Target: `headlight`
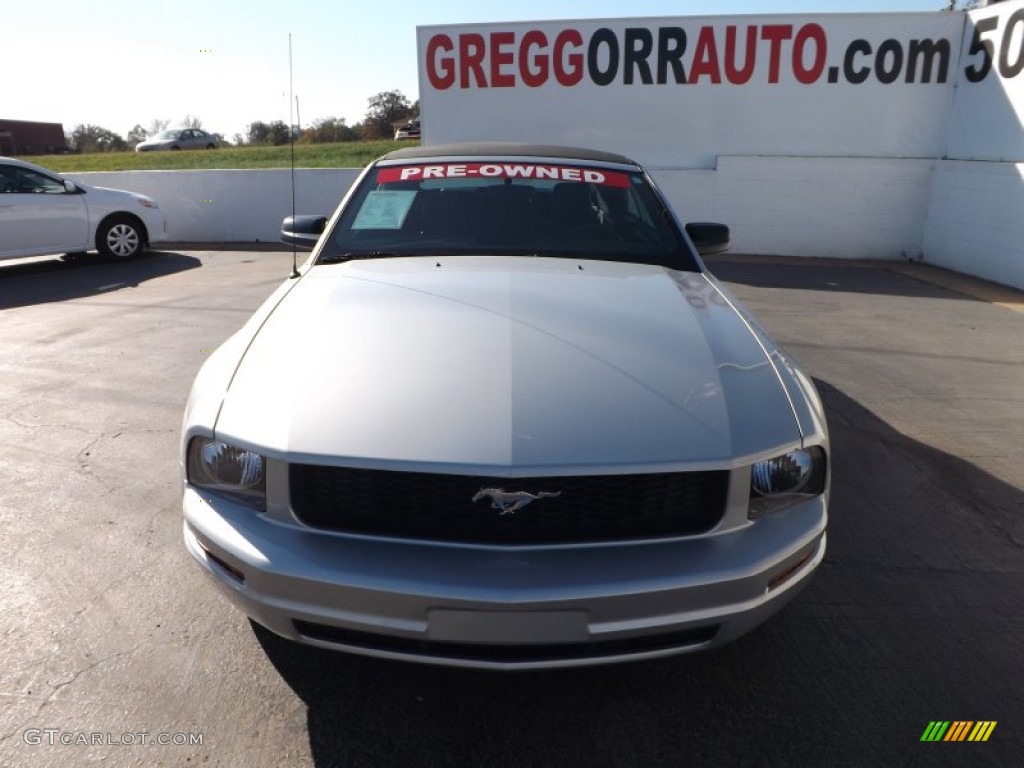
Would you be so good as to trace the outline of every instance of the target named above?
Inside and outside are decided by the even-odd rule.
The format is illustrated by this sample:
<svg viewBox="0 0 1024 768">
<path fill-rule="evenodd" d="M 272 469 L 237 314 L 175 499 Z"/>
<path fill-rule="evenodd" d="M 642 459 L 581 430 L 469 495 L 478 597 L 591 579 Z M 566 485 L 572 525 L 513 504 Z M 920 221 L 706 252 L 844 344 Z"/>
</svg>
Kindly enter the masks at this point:
<svg viewBox="0 0 1024 768">
<path fill-rule="evenodd" d="M 826 455 L 822 447 L 815 446 L 804 449 L 798 449 L 777 457 L 756 462 L 751 466 L 751 481 L 748 517 L 753 520 L 802 500 L 823 493 L 827 475 Z"/>
<path fill-rule="evenodd" d="M 265 509 L 266 492 L 265 459 L 259 454 L 205 437 L 196 437 L 191 440 L 188 448 L 186 469 L 188 482 L 197 487 L 234 498 L 260 510 Z"/>
</svg>

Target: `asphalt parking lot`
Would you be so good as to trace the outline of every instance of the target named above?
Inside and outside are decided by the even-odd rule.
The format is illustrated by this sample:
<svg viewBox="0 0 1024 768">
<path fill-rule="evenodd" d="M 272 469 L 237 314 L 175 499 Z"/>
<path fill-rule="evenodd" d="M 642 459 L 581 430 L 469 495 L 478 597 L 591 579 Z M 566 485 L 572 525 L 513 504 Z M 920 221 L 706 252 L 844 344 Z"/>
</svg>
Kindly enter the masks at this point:
<svg viewBox="0 0 1024 768">
<path fill-rule="evenodd" d="M 816 380 L 825 400 L 832 434 L 834 468 L 829 552 L 815 579 L 790 607 L 759 630 L 720 651 L 615 667 L 511 674 L 442 669 L 367 659 L 294 646 L 253 627 L 216 594 L 182 548 L 177 446 L 182 410 L 193 377 L 209 351 L 228 337 L 287 275 L 292 254 L 278 251 L 167 251 L 125 265 L 40 259 L 0 265 L 0 766 L 132 765 L 317 766 L 1017 766 L 1024 747 L 1024 297 L 1006 291 L 1001 305 L 967 296 L 949 273 L 836 263 L 722 259 L 711 266 Z M 985 743 L 921 743 L 921 735 L 932 720 L 995 720 L 998 724 Z"/>
</svg>

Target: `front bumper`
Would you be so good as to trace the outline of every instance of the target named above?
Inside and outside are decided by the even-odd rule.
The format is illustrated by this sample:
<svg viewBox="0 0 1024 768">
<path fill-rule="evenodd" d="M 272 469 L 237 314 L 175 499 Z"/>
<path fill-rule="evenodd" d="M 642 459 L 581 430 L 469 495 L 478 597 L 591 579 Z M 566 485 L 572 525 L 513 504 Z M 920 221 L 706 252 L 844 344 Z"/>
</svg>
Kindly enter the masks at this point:
<svg viewBox="0 0 1024 768">
<path fill-rule="evenodd" d="M 146 227 L 148 236 L 147 240 L 150 245 L 154 243 L 166 241 L 168 238 L 168 221 L 166 215 L 161 208 L 155 209 L 145 209 L 141 216 Z"/>
<path fill-rule="evenodd" d="M 261 625 L 278 634 L 303 643 L 388 658 L 458 666 L 510 669 L 570 666 L 649 658 L 714 647 L 734 640 L 766 620 L 796 595 L 825 555 L 827 511 L 824 495 L 736 530 L 677 540 L 563 547 L 507 548 L 392 541 L 331 534 L 278 523 L 222 498 L 203 498 L 194 488 L 185 487 L 185 545 L 232 603 Z"/>
</svg>

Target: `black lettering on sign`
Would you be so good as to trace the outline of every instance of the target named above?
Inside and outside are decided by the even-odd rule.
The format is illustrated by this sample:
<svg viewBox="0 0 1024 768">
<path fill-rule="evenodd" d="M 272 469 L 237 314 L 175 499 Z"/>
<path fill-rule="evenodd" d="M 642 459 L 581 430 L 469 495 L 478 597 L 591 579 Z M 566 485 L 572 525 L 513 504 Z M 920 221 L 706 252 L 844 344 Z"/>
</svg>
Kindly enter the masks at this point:
<svg viewBox="0 0 1024 768">
<path fill-rule="evenodd" d="M 597 85 L 606 86 L 614 81 L 619 66 L 619 47 L 617 38 L 609 28 L 600 28 L 594 33 L 589 43 L 587 55 L 587 65 L 591 80 Z M 604 70 L 600 69 L 600 48 L 603 43 L 607 48 L 607 65 Z"/>
<path fill-rule="evenodd" d="M 890 84 L 898 78 L 903 65 L 903 54 L 902 47 L 897 40 L 891 38 L 885 40 L 878 48 L 875 59 L 875 70 L 877 79 L 884 84 Z M 892 53 L 891 64 L 887 65 L 888 55 Z"/>
<path fill-rule="evenodd" d="M 936 41 L 929 39 L 912 39 L 909 45 L 905 83 L 914 83 L 916 79 L 919 59 L 923 61 L 920 82 L 925 83 L 931 83 L 933 66 L 937 56 L 939 60 L 938 71 L 936 79 L 936 83 L 943 83 L 947 81 L 948 66 L 950 58 L 950 44 L 948 40 L 942 39 Z"/>
<path fill-rule="evenodd" d="M 870 68 L 866 66 L 856 69 L 854 67 L 854 58 L 857 54 L 868 55 L 872 54 L 872 47 L 868 41 L 864 39 L 856 39 L 849 44 L 844 57 L 843 70 L 844 75 L 847 81 L 853 84 L 860 84 L 865 82 L 868 78 L 870 74 Z"/>
<path fill-rule="evenodd" d="M 1015 77 L 1024 69 L 1024 9 L 1019 9 L 1010 16 L 1003 33 L 1000 49 L 999 64 L 999 71 L 1001 76 L 1008 79 Z M 1014 60 L 1010 61 L 1012 43 L 1015 31 L 1019 24 L 1021 28 L 1018 38 L 1018 46 Z"/>
<path fill-rule="evenodd" d="M 991 69 L 994 53 L 994 45 L 991 40 L 982 40 L 981 36 L 986 32 L 994 30 L 998 27 L 998 18 L 994 16 L 978 20 L 975 25 L 971 43 L 968 53 L 969 56 L 974 56 L 981 52 L 982 57 L 980 65 L 974 63 L 965 69 L 965 75 L 970 82 L 974 83 L 979 82 L 985 78 Z"/>
<path fill-rule="evenodd" d="M 681 60 L 686 50 L 687 40 L 685 30 L 679 27 L 661 27 L 658 34 L 658 46 L 657 83 L 661 85 L 666 84 L 668 67 L 671 66 L 674 80 L 676 84 L 687 84 L 687 76 Z"/>
<path fill-rule="evenodd" d="M 626 28 L 625 32 L 624 59 L 624 83 L 628 85 L 634 83 L 634 68 L 639 71 L 641 82 L 646 85 L 652 84 L 653 78 L 648 60 L 653 48 L 653 36 L 649 29 L 642 28 Z"/>
</svg>

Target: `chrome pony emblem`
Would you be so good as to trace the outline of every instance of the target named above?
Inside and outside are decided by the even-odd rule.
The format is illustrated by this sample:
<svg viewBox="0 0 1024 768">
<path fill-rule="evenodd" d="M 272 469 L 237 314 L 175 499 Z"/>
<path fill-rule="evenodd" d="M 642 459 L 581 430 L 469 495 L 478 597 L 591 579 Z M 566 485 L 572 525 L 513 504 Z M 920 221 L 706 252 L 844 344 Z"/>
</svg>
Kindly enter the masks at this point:
<svg viewBox="0 0 1024 768">
<path fill-rule="evenodd" d="M 491 498 L 491 508 L 499 510 L 501 516 L 513 514 L 534 501 L 543 498 L 558 498 L 562 492 L 539 492 L 535 495 L 524 491 L 514 492 L 508 492 L 500 488 L 482 488 L 474 496 L 472 500 L 475 503 L 484 498 Z"/>
</svg>

